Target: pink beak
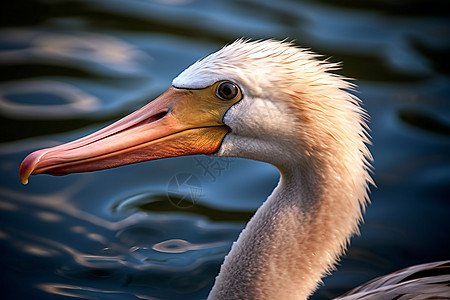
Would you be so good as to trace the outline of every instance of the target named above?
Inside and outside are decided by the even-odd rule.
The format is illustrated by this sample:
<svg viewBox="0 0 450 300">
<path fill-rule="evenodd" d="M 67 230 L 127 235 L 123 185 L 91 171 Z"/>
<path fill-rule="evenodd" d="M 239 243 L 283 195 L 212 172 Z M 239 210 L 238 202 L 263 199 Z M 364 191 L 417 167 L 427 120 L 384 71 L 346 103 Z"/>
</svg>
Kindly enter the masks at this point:
<svg viewBox="0 0 450 300">
<path fill-rule="evenodd" d="M 201 104 L 207 100 L 201 90 L 194 91 L 177 89 L 172 87 L 159 97 L 142 108 L 111 125 L 92 134 L 69 143 L 54 147 L 36 151 L 28 155 L 22 162 L 19 173 L 22 183 L 26 184 L 30 175 L 40 174 L 63 175 L 71 173 L 86 172 L 110 168 L 150 160 L 168 157 L 199 154 L 208 154 L 216 152 L 229 129 L 221 122 L 225 109 L 211 113 L 211 109 L 200 109 Z"/>
</svg>

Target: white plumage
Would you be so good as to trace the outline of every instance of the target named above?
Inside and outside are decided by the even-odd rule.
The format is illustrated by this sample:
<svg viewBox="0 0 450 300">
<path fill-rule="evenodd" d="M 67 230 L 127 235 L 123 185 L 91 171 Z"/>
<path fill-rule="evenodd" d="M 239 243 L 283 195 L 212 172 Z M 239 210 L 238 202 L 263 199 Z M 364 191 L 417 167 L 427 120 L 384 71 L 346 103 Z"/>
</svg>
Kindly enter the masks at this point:
<svg viewBox="0 0 450 300">
<path fill-rule="evenodd" d="M 228 110 L 224 117 L 224 122 L 232 131 L 225 137 L 217 155 L 243 157 L 271 163 L 279 169 L 281 176 L 279 185 L 251 220 L 226 258 L 209 299 L 304 299 L 314 291 L 322 276 L 331 270 L 336 260 L 342 253 L 351 235 L 356 232 L 362 209 L 367 201 L 367 187 L 371 180 L 368 173 L 370 154 L 365 144 L 368 139 L 366 134 L 365 115 L 359 104 L 359 100 L 346 91 L 353 86 L 341 77 L 328 72 L 337 66 L 319 61 L 314 54 L 286 43 L 274 41 L 254 42 L 237 41 L 191 66 L 173 80 L 173 86 L 181 88 L 202 88 L 220 80 L 229 80 L 234 82 L 242 89 L 243 99 Z M 261 117 L 263 110 L 271 117 Z"/>
<path fill-rule="evenodd" d="M 192 65 L 173 80 L 173 87 L 140 110 L 96 133 L 68 144 L 34 152 L 23 161 L 20 171 L 22 182 L 26 183 L 30 174 L 48 173 L 58 175 L 102 169 L 148 160 L 181 155 L 204 154 L 247 158 L 270 163 L 277 167 L 281 175 L 278 186 L 255 214 L 232 247 L 224 262 L 208 300 L 280 299 L 305 299 L 314 292 L 324 275 L 331 271 L 348 244 L 350 237 L 357 232 L 368 198 L 368 188 L 372 181 L 370 174 L 371 155 L 366 145 L 369 141 L 365 113 L 358 98 L 348 92 L 354 87 L 347 79 L 331 73 L 338 65 L 318 60 L 317 55 L 288 43 L 269 40 L 252 42 L 239 40 Z M 395 275 L 370 284 L 343 299 L 425 299 L 421 293 L 431 298 L 450 294 L 448 285 L 435 283 L 449 281 L 449 262 L 412 268 Z"/>
</svg>

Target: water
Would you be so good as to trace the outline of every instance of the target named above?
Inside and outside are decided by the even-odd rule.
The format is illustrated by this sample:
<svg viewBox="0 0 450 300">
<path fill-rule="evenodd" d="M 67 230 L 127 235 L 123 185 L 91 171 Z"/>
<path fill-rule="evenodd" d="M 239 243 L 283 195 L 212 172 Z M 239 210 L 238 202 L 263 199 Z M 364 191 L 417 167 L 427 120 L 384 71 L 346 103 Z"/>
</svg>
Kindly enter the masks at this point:
<svg viewBox="0 0 450 300">
<path fill-rule="evenodd" d="M 448 55 L 450 48 L 450 26 L 445 1 L 341 1 L 192 1 L 188 0 L 132 1 L 11 1 L 3 5 L 0 38 L 0 63 L 2 68 L 0 90 L 1 139 L 0 150 L 0 284 L 4 299 L 204 299 L 211 287 L 224 256 L 244 225 L 277 183 L 278 174 L 275 168 L 265 164 L 238 159 L 213 159 L 206 157 L 189 157 L 161 160 L 99 172 L 62 177 L 34 176 L 26 187 L 21 185 L 17 175 L 20 162 L 31 151 L 65 142 L 92 132 L 143 105 L 169 87 L 173 77 L 193 62 L 239 37 L 291 39 L 336 61 L 344 61 L 342 74 L 357 79 L 358 93 L 371 117 L 376 188 L 372 193 L 360 236 L 354 237 L 350 249 L 332 276 L 327 277 L 313 299 L 327 299 L 375 277 L 409 265 L 449 258 L 450 160 L 450 87 Z"/>
</svg>

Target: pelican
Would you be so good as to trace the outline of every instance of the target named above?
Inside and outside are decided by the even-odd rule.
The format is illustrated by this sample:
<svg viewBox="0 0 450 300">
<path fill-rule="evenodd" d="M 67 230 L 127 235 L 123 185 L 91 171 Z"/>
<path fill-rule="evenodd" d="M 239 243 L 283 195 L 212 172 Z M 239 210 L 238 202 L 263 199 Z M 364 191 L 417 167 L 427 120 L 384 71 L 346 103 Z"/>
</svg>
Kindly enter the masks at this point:
<svg viewBox="0 0 450 300">
<path fill-rule="evenodd" d="M 372 156 L 368 149 L 367 116 L 358 98 L 350 93 L 354 86 L 347 79 L 332 73 L 339 65 L 319 60 L 316 54 L 289 43 L 272 40 L 252 41 L 240 39 L 190 66 L 175 78 L 167 91 L 142 108 L 111 125 L 95 133 L 66 144 L 33 152 L 24 159 L 19 170 L 21 181 L 25 184 L 31 174 L 61 175 L 111 168 L 123 165 L 169 157 L 204 154 L 221 157 L 241 157 L 273 164 L 280 171 L 280 179 L 276 188 L 251 219 L 226 257 L 208 299 L 305 299 L 313 293 L 324 275 L 330 272 L 347 247 L 350 237 L 357 232 L 365 207 L 369 200 L 368 193 L 372 180 L 370 174 Z M 435 291 L 436 295 L 449 295 L 449 288 L 445 286 Z M 446 269 L 448 274 L 448 262 L 425 267 Z"/>
</svg>

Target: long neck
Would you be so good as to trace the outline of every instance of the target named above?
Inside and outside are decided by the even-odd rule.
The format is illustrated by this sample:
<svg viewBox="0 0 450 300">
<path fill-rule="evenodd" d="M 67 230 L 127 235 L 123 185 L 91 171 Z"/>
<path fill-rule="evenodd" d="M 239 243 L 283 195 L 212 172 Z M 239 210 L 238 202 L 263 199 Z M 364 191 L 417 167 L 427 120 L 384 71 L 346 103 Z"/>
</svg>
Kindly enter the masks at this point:
<svg viewBox="0 0 450 300">
<path fill-rule="evenodd" d="M 332 167 L 320 172 L 311 171 L 305 174 L 297 169 L 281 171 L 281 179 L 276 189 L 255 214 L 234 245 L 225 260 L 208 299 L 305 299 L 314 291 L 323 275 L 332 268 L 335 261 L 344 250 L 349 238 L 356 230 L 361 215 L 358 191 L 354 190 L 353 178 L 347 178 L 348 182 L 338 181 Z"/>
</svg>

